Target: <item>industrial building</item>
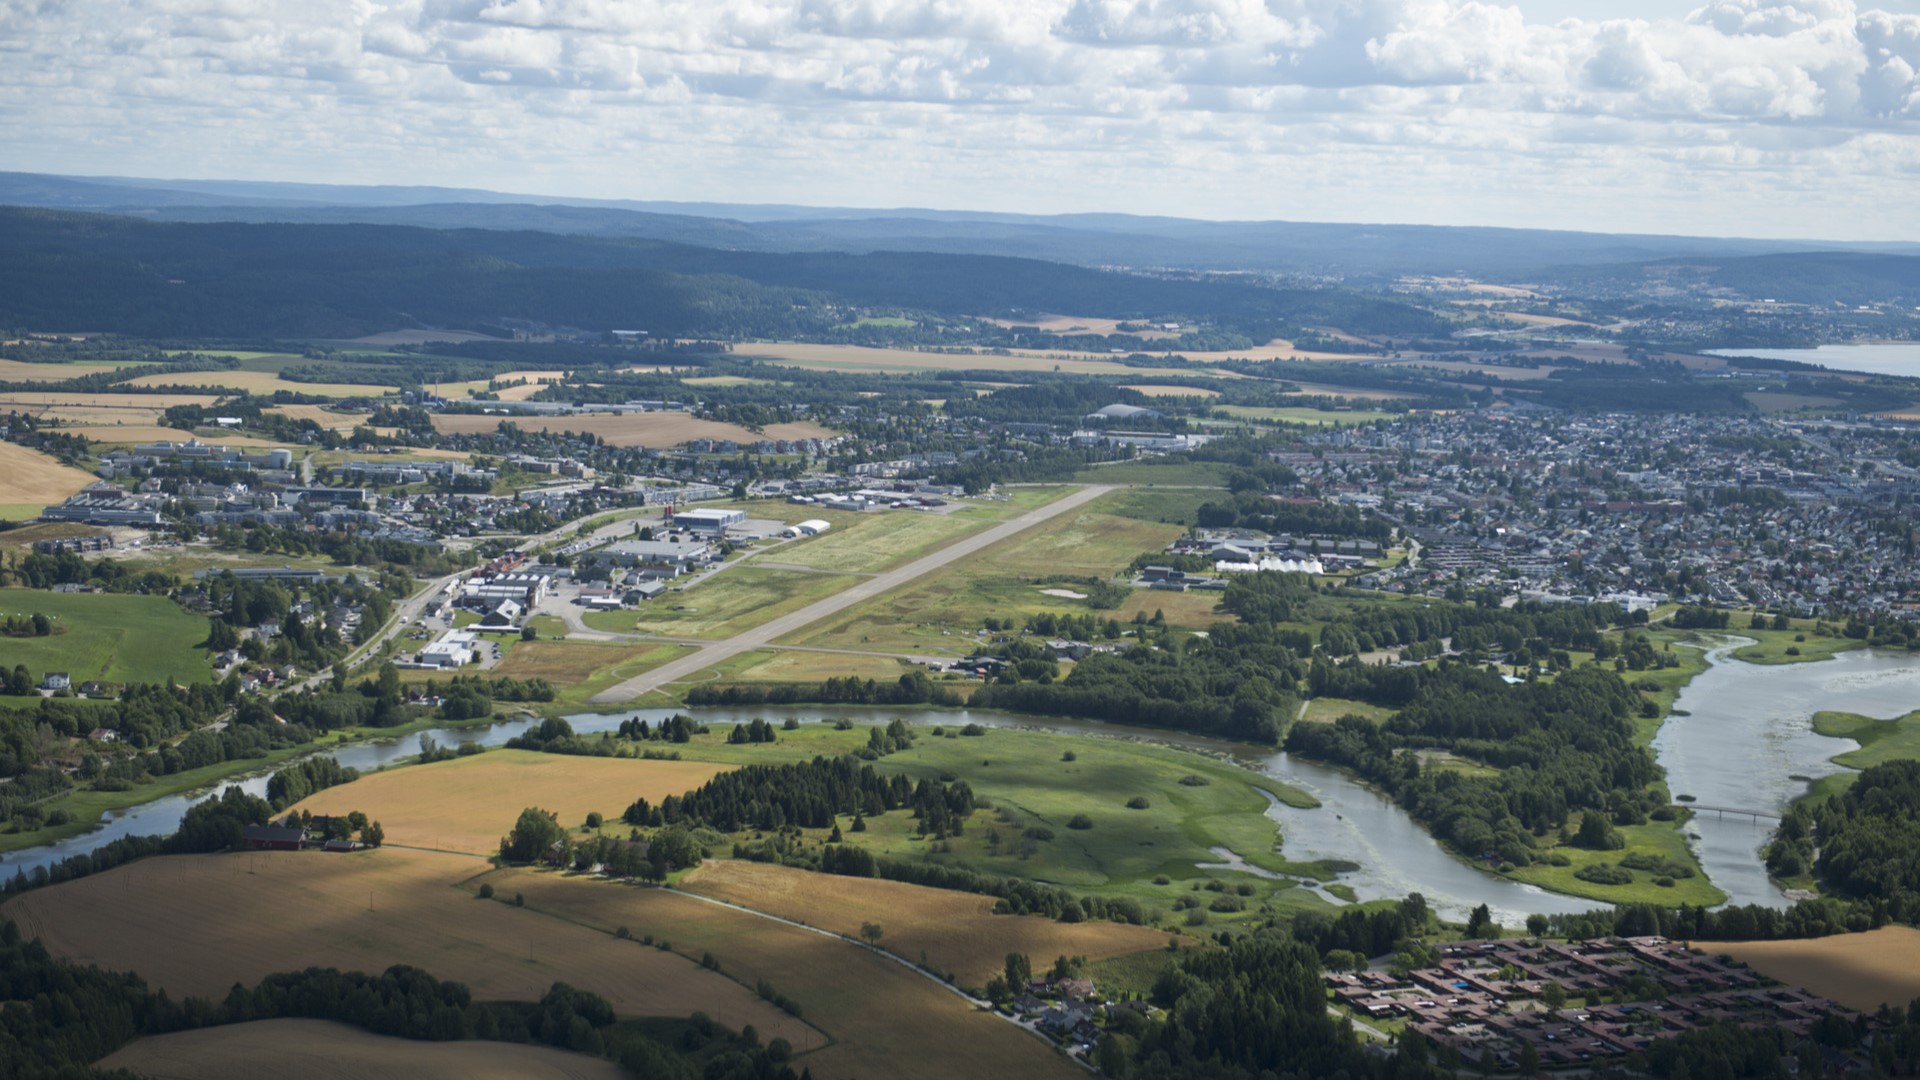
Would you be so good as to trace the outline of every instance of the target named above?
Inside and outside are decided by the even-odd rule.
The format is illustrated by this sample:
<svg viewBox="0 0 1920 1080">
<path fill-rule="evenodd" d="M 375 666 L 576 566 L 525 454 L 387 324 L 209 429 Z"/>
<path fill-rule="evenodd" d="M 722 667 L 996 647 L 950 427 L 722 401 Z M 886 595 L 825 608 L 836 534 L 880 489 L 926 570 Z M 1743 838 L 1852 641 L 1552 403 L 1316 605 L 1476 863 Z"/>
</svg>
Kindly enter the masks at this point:
<svg viewBox="0 0 1920 1080">
<path fill-rule="evenodd" d="M 745 511 L 733 509 L 701 508 L 696 509 L 676 511 L 671 518 L 675 527 L 704 532 L 719 533 L 732 526 L 743 524 L 746 519 Z"/>
</svg>

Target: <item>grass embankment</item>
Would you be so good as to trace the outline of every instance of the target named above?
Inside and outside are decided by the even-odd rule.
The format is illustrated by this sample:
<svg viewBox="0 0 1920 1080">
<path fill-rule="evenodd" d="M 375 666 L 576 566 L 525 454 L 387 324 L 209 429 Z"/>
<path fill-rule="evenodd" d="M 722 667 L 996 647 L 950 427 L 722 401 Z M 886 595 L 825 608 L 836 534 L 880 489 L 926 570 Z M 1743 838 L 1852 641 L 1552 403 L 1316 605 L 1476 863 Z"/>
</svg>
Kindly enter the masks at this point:
<svg viewBox="0 0 1920 1080">
<path fill-rule="evenodd" d="M 606 688 L 685 655 L 692 647 L 667 643 L 623 644 L 539 639 L 514 642 L 502 660 L 486 675 L 521 679 L 544 678 L 554 686 L 558 695 L 556 703 L 541 706 L 542 711 L 551 712 L 584 706 L 588 699 Z"/>
<path fill-rule="evenodd" d="M 1158 550 L 1183 533 L 1185 526 L 1125 515 L 1151 512 L 1138 501 L 1139 492 L 1117 491 L 1044 524 L 959 559 L 920 581 L 864 602 L 797 633 L 791 643 L 864 650 L 961 656 L 975 649 L 975 634 L 987 617 L 1018 620 L 1042 612 L 1087 612 L 1085 602 L 1045 595 L 1034 585 L 1036 579 L 1056 575 L 1109 579 L 1142 553 Z"/>
<path fill-rule="evenodd" d="M 1623 672 L 1622 676 L 1631 684 L 1649 681 L 1657 685 L 1657 689 L 1644 692 L 1655 701 L 1659 708 L 1658 717 L 1635 717 L 1636 742 L 1643 747 L 1650 747 L 1660 728 L 1671 713 L 1678 695 L 1692 679 L 1709 668 L 1706 650 L 1694 645 L 1691 632 L 1656 631 L 1647 635 L 1664 653 L 1678 658 L 1678 666 L 1638 672 Z M 1592 654 L 1577 654 L 1576 660 L 1582 662 Z"/>
<path fill-rule="evenodd" d="M 715 668 L 714 681 L 745 684 L 771 684 L 821 681 L 828 678 L 849 676 L 881 682 L 894 682 L 902 675 L 912 671 L 926 671 L 921 665 L 888 656 L 789 650 L 757 650 L 734 657 Z"/>
<path fill-rule="evenodd" d="M 41 613 L 52 619 L 57 633 L 47 637 L 0 637 L 0 653 L 9 669 L 23 663 L 37 680 L 51 670 L 68 672 L 75 687 L 85 681 L 206 683 L 213 679 L 203 648 L 210 631 L 210 619 L 189 613 L 165 597 L 98 593 L 67 594 L 16 588 L 0 589 L 0 617 Z"/>
<path fill-rule="evenodd" d="M 730 568 L 682 591 L 669 591 L 635 611 L 589 612 L 582 617 L 591 628 L 618 633 L 636 632 L 706 639 L 724 639 L 846 589 L 862 579 L 855 575 L 764 569 L 748 565 Z"/>
</svg>

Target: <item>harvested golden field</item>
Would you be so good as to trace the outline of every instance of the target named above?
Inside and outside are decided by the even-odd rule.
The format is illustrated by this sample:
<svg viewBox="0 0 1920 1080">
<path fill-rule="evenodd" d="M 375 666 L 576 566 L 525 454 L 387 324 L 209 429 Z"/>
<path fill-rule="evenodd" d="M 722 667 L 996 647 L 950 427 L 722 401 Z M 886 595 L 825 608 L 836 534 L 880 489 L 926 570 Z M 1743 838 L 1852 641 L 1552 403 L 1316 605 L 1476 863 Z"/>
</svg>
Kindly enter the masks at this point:
<svg viewBox="0 0 1920 1080">
<path fill-rule="evenodd" d="M 191 433 L 175 428 L 143 423 L 127 423 L 123 424 L 86 424 L 78 426 L 65 426 L 60 429 L 66 433 L 79 435 L 96 442 L 112 445 L 146 444 L 163 441 L 182 441 L 191 437 Z"/>
<path fill-rule="evenodd" d="M 1169 398 L 1188 397 L 1215 398 L 1220 396 L 1220 392 L 1212 389 L 1160 384 L 1123 384 L 1121 388 L 1136 391 L 1146 396 L 1158 398 L 1163 397 Z"/>
<path fill-rule="evenodd" d="M 15 898 L 0 910 L 61 958 L 134 972 L 174 996 L 222 997 L 235 982 L 252 985 L 268 974 L 318 966 L 377 973 L 395 964 L 415 965 L 442 979 L 465 981 L 480 1000 L 535 1001 L 557 980 L 599 993 L 625 1016 L 686 1016 L 697 1010 L 801 1043 L 805 1026 L 759 1000 L 750 990 L 675 954 L 621 941 L 607 933 L 497 901 L 481 901 L 466 883 L 489 865 L 471 856 L 386 848 L 353 854 L 259 853 L 154 857 Z"/>
<path fill-rule="evenodd" d="M 132 393 L 64 392 L 32 391 L 0 394 L 0 411 L 37 411 L 51 409 L 124 409 L 157 413 L 173 406 L 189 404 L 210 407 L 218 401 L 218 395 L 175 393 L 136 394 Z"/>
<path fill-rule="evenodd" d="M 276 1019 L 142 1038 L 95 1064 L 102 1070 L 124 1069 L 157 1080 L 245 1080 L 270 1075 L 279 1080 L 522 1080 L 617 1080 L 627 1075 L 613 1062 L 548 1047 L 485 1041 L 429 1042 L 377 1035 L 345 1024 L 309 1019 Z"/>
<path fill-rule="evenodd" d="M 1865 933 L 1845 934 L 1815 939 L 1748 942 L 1709 942 L 1696 945 L 1711 954 L 1727 954 L 1781 983 L 1800 986 L 1857 1010 L 1872 1011 L 1884 1002 L 1900 1007 L 1920 996 L 1920 928 L 1889 926 Z"/>
<path fill-rule="evenodd" d="M 324 406 L 314 405 L 278 405 L 267 408 L 266 412 L 283 415 L 294 421 L 310 420 L 324 429 L 344 433 L 363 423 L 371 416 L 370 412 L 359 411 L 347 412 L 334 411 Z"/>
<path fill-rule="evenodd" d="M 592 810 L 614 820 L 639 796 L 657 804 L 667 795 L 689 792 L 729 767 L 710 763 L 569 756 L 505 749 L 463 758 L 371 774 L 356 781 L 319 792 L 294 807 L 315 813 L 344 814 L 357 809 L 382 822 L 390 843 L 441 850 L 493 854 L 523 808 L 537 806 L 555 813 L 563 826 L 578 827 Z"/>
<path fill-rule="evenodd" d="M 702 419 L 678 412 L 652 412 L 644 413 L 594 413 L 560 416 L 485 414 L 437 414 L 432 418 L 435 429 L 444 434 L 492 433 L 504 420 L 530 431 L 590 433 L 614 446 L 670 449 L 693 439 L 730 440 L 749 442 L 765 439 L 823 438 L 833 434 L 832 430 L 810 423 L 774 424 L 757 434 L 741 426 Z"/>
<path fill-rule="evenodd" d="M 59 503 L 96 480 L 92 474 L 64 465 L 51 456 L 10 442 L 0 442 L 0 506 L 42 506 Z"/>
<path fill-rule="evenodd" d="M 547 872 L 514 869 L 495 872 L 489 879 L 501 893 L 524 893 L 529 910 L 551 914 L 586 927 L 608 930 L 621 926 L 671 940 L 676 950 L 694 956 L 711 950 L 725 972 L 751 986 L 764 979 L 800 1005 L 808 1021 L 837 1040 L 834 1045 L 798 1058 L 817 1077 L 874 1077 L 973 1080 L 980 1077 L 1085 1077 L 1047 1045 L 1011 1024 L 974 1009 L 962 999 L 913 970 L 859 946 L 670 890 L 625 887 Z M 1005 947 L 989 943 L 990 956 L 1004 960 Z M 715 1017 L 736 1028 L 735 1017 Z"/>
<path fill-rule="evenodd" d="M 436 384 L 434 388 L 441 396 L 450 400 L 457 400 L 468 397 L 470 393 L 489 392 L 496 394 L 500 400 L 515 401 L 526 400 L 550 384 L 563 381 L 571 372 L 535 369 L 506 372 L 491 378 Z M 490 390 L 491 384 L 516 382 L 525 379 L 525 385 L 508 387 L 495 391 Z"/>
<path fill-rule="evenodd" d="M 893 952 L 916 960 L 923 956 L 934 968 L 954 974 L 962 985 L 978 988 L 1003 969 L 1004 954 L 1013 950 L 1035 958 L 1083 955 L 1093 960 L 1166 948 L 1166 933 L 1154 929 L 1105 921 L 1065 924 L 1044 917 L 993 915 L 994 898 L 891 881 L 824 874 L 769 864 L 732 860 L 709 861 L 680 881 L 682 889 L 849 936 L 857 936 L 864 922 L 878 922 L 886 932 L 882 943 Z"/>
<path fill-rule="evenodd" d="M 277 372 L 237 370 L 232 371 L 194 372 L 140 376 L 127 382 L 128 386 L 178 386 L 203 387 L 268 396 L 279 390 L 328 397 L 377 397 L 398 393 L 394 386 L 346 383 L 304 382 L 285 380 Z"/>
<path fill-rule="evenodd" d="M 134 365 L 108 362 L 33 363 L 10 359 L 0 358 L 0 381 L 13 382 L 58 382 L 104 371 L 112 371 Z"/>
<path fill-rule="evenodd" d="M 893 373 L 937 370 L 987 370 L 1022 373 L 1060 371 L 1072 374 L 1099 374 L 1141 376 L 1193 374 L 1172 369 L 1126 367 L 1100 354 L 1014 351 L 1012 355 L 977 353 L 956 354 L 925 352 L 907 349 L 800 343 L 743 343 L 734 347 L 733 354 L 801 368 L 849 372 Z"/>
</svg>

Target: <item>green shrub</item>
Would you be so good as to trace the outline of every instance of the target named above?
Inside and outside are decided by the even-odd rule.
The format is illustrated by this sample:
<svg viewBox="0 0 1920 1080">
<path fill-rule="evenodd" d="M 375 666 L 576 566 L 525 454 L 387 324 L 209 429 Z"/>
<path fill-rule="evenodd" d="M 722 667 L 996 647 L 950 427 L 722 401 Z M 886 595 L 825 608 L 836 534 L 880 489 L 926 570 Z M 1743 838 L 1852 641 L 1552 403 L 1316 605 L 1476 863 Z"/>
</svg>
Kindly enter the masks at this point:
<svg viewBox="0 0 1920 1080">
<path fill-rule="evenodd" d="M 1634 880 L 1633 872 L 1620 866 L 1602 863 L 1585 866 L 1576 871 L 1574 876 L 1581 880 L 1604 885 L 1622 885 L 1631 884 Z"/>
</svg>

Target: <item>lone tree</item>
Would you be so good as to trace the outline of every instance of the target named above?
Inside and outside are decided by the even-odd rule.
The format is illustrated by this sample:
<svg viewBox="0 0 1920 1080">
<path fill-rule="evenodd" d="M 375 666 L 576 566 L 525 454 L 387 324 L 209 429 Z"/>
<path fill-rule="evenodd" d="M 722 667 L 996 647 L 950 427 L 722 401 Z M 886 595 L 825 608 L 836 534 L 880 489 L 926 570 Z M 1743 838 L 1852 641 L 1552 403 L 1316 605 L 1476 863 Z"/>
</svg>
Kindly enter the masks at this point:
<svg viewBox="0 0 1920 1080">
<path fill-rule="evenodd" d="M 877 945 L 884 933 L 882 926 L 877 923 L 868 921 L 862 924 L 860 932 L 863 939 L 870 945 Z"/>
<path fill-rule="evenodd" d="M 1488 904 L 1483 903 L 1472 910 L 1466 928 L 1466 935 L 1470 938 L 1485 938 L 1493 936 L 1499 932 L 1499 925 L 1493 921 Z"/>
<path fill-rule="evenodd" d="M 1032 973 L 1031 962 L 1025 953 L 1009 952 L 1005 959 L 1005 978 L 1011 992 L 1017 994 L 1025 990 L 1032 983 Z"/>
<path fill-rule="evenodd" d="M 529 807 L 523 811 L 509 835 L 501 840 L 499 857 L 508 862 L 531 862 L 545 858 L 553 844 L 564 840 L 566 836 L 555 815 L 536 807 Z"/>
</svg>

